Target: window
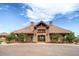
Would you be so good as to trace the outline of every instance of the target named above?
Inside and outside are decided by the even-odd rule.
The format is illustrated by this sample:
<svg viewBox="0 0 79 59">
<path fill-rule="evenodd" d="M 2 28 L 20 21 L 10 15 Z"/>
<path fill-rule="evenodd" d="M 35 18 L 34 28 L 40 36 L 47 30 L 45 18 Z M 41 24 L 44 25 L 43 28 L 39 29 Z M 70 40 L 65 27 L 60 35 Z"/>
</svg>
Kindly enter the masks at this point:
<svg viewBox="0 0 79 59">
<path fill-rule="evenodd" d="M 45 33 L 45 29 L 38 29 L 38 33 Z"/>
<path fill-rule="evenodd" d="M 45 35 L 38 35 L 38 41 L 42 41 L 41 42 L 45 41 Z"/>
</svg>

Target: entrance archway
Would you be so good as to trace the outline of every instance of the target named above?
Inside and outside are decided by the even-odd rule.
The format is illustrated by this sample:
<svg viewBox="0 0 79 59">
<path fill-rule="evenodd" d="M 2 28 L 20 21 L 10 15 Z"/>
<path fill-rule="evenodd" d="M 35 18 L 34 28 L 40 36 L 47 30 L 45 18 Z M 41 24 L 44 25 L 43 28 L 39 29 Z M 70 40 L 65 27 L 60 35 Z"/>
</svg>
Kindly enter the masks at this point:
<svg viewBox="0 0 79 59">
<path fill-rule="evenodd" d="M 45 35 L 38 35 L 38 42 L 45 42 Z"/>
</svg>

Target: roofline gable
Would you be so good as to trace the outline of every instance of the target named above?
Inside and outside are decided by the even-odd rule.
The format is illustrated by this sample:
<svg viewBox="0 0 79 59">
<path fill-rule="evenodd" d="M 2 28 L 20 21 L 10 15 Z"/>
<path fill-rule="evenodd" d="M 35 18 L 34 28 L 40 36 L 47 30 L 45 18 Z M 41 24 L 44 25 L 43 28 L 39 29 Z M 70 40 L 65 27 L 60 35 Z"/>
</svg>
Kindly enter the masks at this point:
<svg viewBox="0 0 79 59">
<path fill-rule="evenodd" d="M 46 26 L 46 28 L 50 27 L 43 21 L 41 21 L 33 27 L 37 28 L 39 25 L 43 24 L 42 25 Z"/>
</svg>

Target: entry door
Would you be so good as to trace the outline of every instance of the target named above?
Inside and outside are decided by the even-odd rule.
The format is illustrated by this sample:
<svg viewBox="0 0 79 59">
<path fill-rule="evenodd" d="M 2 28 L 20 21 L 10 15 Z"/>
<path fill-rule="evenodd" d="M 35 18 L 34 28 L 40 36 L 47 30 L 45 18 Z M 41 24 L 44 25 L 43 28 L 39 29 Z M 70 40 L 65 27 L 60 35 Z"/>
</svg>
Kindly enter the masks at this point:
<svg viewBox="0 0 79 59">
<path fill-rule="evenodd" d="M 41 42 L 45 42 L 45 35 L 38 35 L 38 41 Z"/>
</svg>

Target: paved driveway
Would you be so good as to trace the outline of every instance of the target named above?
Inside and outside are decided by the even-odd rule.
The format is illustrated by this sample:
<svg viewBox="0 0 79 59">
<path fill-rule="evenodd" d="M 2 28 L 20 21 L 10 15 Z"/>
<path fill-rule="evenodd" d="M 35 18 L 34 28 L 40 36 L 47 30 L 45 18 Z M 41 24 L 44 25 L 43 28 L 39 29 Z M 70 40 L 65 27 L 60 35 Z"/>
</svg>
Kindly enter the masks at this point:
<svg viewBox="0 0 79 59">
<path fill-rule="evenodd" d="M 79 45 L 69 44 L 52 44 L 48 43 L 50 44 L 42 43 L 26 43 L 22 44 L 24 43 L 20 44 L 8 45 L 0 45 L 0 56 L 79 56 Z"/>
</svg>

